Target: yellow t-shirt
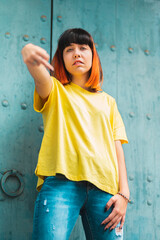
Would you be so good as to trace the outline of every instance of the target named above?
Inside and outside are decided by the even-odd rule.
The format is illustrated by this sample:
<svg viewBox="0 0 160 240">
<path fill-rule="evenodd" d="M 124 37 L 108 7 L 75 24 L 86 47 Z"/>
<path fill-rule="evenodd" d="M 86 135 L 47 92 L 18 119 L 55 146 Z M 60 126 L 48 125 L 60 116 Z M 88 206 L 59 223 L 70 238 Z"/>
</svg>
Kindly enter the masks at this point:
<svg viewBox="0 0 160 240">
<path fill-rule="evenodd" d="M 114 195 L 118 192 L 118 166 L 114 140 L 121 140 L 122 144 L 128 142 L 123 122 L 116 105 L 115 99 L 103 91 L 103 92 L 96 93 L 90 92 L 71 82 L 71 83 L 64 86 L 52 76 L 53 84 L 51 92 L 47 101 L 43 105 L 40 97 L 35 88 L 34 97 L 34 110 L 42 113 L 44 126 L 44 135 L 42 141 L 38 159 L 38 163 L 35 172 L 38 177 L 37 190 L 39 191 L 42 187 L 44 176 L 53 176 L 57 173 L 64 174 L 69 179 L 73 181 L 80 181 L 85 180 L 90 182 L 97 186 L 100 189 Z"/>
</svg>

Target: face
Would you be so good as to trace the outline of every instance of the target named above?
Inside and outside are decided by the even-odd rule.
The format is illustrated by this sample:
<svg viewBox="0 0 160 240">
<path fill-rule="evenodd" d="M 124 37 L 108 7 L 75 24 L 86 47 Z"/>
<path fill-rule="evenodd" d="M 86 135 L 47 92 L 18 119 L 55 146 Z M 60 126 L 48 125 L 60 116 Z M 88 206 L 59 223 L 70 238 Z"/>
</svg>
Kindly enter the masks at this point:
<svg viewBox="0 0 160 240">
<path fill-rule="evenodd" d="M 92 52 L 91 48 L 87 45 L 83 44 L 78 44 L 72 43 L 71 45 L 66 47 L 63 52 L 63 58 L 65 66 L 67 70 L 72 76 L 72 77 L 77 76 L 83 76 L 81 75 L 88 77 L 89 73 L 90 68 L 91 70 L 92 64 Z"/>
</svg>

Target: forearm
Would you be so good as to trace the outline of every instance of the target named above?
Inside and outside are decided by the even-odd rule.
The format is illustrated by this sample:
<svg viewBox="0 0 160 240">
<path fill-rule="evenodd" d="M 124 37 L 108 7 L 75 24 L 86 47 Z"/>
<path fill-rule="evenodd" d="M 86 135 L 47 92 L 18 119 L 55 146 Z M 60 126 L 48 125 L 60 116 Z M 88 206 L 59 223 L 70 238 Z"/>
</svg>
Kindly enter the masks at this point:
<svg viewBox="0 0 160 240">
<path fill-rule="evenodd" d="M 26 64 L 28 68 L 28 69 L 34 80 L 36 89 L 38 93 L 41 97 L 43 99 L 44 99 L 48 96 L 50 92 L 52 87 L 52 82 L 49 73 L 45 67 L 41 64 L 38 66 L 30 66 L 32 65 L 28 63 Z"/>
<path fill-rule="evenodd" d="M 104 229 L 106 230 L 106 229 L 110 228 L 110 230 L 114 229 L 120 221 L 120 230 L 123 226 L 125 221 L 125 218 L 127 207 L 129 196 L 130 195 L 129 190 L 127 177 L 127 173 L 126 168 L 124 155 L 122 145 L 119 139 L 118 141 L 115 141 L 115 145 L 118 163 L 119 175 L 119 192 L 123 194 L 125 196 L 121 196 L 118 194 L 116 194 L 107 202 L 106 207 L 107 211 L 112 206 L 113 206 L 113 210 L 112 211 L 109 215 L 102 223 L 103 224 L 107 224 Z"/>
<path fill-rule="evenodd" d="M 117 156 L 118 165 L 119 177 L 119 191 L 127 197 L 129 198 L 130 194 L 129 189 L 127 177 L 127 174 L 126 167 L 124 154 L 121 142 L 118 140 L 119 141 L 115 141 L 116 152 Z"/>
<path fill-rule="evenodd" d="M 35 82 L 35 84 L 44 84 L 48 81 L 50 80 L 50 75 L 45 66 L 41 64 L 39 65 L 35 65 L 28 63 L 26 63 L 26 65 Z"/>
</svg>

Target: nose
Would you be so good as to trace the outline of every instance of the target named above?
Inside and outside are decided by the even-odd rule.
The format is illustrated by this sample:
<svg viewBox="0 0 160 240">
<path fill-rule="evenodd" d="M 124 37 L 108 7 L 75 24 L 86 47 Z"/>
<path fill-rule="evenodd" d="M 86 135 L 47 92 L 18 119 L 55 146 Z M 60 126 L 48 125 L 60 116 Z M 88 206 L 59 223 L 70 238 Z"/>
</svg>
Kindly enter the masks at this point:
<svg viewBox="0 0 160 240">
<path fill-rule="evenodd" d="M 80 57 L 80 53 L 78 49 L 75 49 L 74 54 L 74 58 L 76 58 Z"/>
<path fill-rule="evenodd" d="M 80 57 L 80 54 L 79 53 L 75 53 L 74 56 L 74 58 L 76 58 Z"/>
</svg>

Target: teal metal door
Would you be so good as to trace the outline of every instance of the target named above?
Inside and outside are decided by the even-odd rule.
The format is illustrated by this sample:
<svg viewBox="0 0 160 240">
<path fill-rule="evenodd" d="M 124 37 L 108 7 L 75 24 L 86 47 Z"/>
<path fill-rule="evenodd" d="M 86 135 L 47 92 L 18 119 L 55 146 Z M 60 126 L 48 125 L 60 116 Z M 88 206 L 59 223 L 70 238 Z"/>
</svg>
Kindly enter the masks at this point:
<svg viewBox="0 0 160 240">
<path fill-rule="evenodd" d="M 50 52 L 51 14 L 51 0 L 26 0 L 6 0 L 0 2 L 0 33 L 1 39 L 0 48 L 1 52 L 0 57 L 0 141 L 0 214 L 0 240 L 31 240 L 34 203 L 36 196 L 36 178 L 34 175 L 34 170 L 36 165 L 38 153 L 43 132 L 42 121 L 41 116 L 36 114 L 33 109 L 33 95 L 34 85 L 33 80 L 27 70 L 22 60 L 21 53 L 21 48 L 29 42 L 41 46 Z"/>
<path fill-rule="evenodd" d="M 160 133 L 160 95 L 159 91 L 160 83 L 159 73 L 160 59 L 159 48 L 160 38 L 159 34 L 160 22 L 160 1 L 156 0 L 120 0 L 83 0 L 79 1 L 71 0 L 16 0 L 2 0 L 0 4 L 0 31 L 1 35 L 0 74 L 0 96 L 1 100 L 0 111 L 0 188 L 0 240 L 31 239 L 34 203 L 36 196 L 36 179 L 34 173 L 43 132 L 42 120 L 41 115 L 33 112 L 33 99 L 34 83 L 22 61 L 21 50 L 24 45 L 30 42 L 40 46 L 53 56 L 56 48 L 59 35 L 68 28 L 77 27 L 82 27 L 91 33 L 95 41 L 102 65 L 104 74 L 104 82 L 103 89 L 116 98 L 122 116 L 125 124 L 130 144 L 124 146 L 129 185 L 131 193 L 132 203 L 128 208 L 124 230 L 124 239 L 131 240 L 160 240 L 160 179 L 159 175 L 160 169 L 159 157 Z M 81 218 L 79 217 L 69 240 L 85 240 L 84 232 L 82 227 Z"/>
</svg>

